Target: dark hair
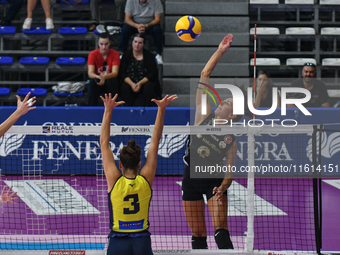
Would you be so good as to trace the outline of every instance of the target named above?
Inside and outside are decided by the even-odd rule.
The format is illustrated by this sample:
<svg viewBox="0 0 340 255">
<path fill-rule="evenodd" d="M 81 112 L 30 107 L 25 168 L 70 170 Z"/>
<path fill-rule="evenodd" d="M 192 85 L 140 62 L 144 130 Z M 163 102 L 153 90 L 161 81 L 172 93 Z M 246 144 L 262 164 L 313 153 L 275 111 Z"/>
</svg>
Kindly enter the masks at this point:
<svg viewBox="0 0 340 255">
<path fill-rule="evenodd" d="M 120 160 L 125 170 L 126 169 L 130 169 L 135 171 L 139 170 L 137 168 L 139 163 L 141 159 L 141 147 L 133 140 L 129 140 L 127 145 L 123 146 L 123 148 L 120 154 Z"/>
<path fill-rule="evenodd" d="M 268 84 L 270 87 L 274 87 L 272 86 L 274 85 L 270 75 L 269 72 L 268 72 L 264 70 L 259 70 L 257 77 L 259 77 L 261 75 L 266 75 L 268 78 Z"/>
<path fill-rule="evenodd" d="M 307 63 L 304 63 L 303 67 L 308 66 L 310 66 L 314 68 L 315 69 L 316 69 L 316 65 L 315 64 L 310 62 L 305 62 Z"/>
<path fill-rule="evenodd" d="M 109 39 L 110 41 L 109 34 L 105 33 L 101 34 L 99 34 L 99 39 Z"/>
<path fill-rule="evenodd" d="M 138 38 L 142 38 L 144 43 L 145 43 L 145 38 L 146 40 L 144 33 L 135 33 L 133 36 L 133 38 L 137 37 Z"/>
</svg>

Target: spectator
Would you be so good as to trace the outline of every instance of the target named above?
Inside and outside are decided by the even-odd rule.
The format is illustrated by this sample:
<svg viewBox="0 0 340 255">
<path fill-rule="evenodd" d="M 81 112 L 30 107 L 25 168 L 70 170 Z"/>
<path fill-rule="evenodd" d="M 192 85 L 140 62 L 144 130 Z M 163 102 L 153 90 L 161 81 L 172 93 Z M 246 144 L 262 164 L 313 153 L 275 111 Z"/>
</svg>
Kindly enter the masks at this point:
<svg viewBox="0 0 340 255">
<path fill-rule="evenodd" d="M 99 23 L 99 4 L 103 1 L 101 0 L 90 0 L 90 6 L 91 14 L 93 22 L 92 26 L 89 29 L 89 31 L 93 31 L 97 26 Z M 124 22 L 124 12 L 126 1 L 127 0 L 115 0 L 116 14 L 116 21 L 123 25 Z"/>
<path fill-rule="evenodd" d="M 161 94 L 158 78 L 158 73 L 154 55 L 149 51 L 144 48 L 144 42 L 145 38 L 143 34 L 138 33 L 134 35 L 134 38 L 132 44 L 132 49 L 127 51 L 122 57 L 120 69 L 121 87 L 121 96 L 126 106 L 149 106 L 156 105 L 150 100 L 154 98 L 160 99 Z M 136 99 L 142 96 L 143 100 L 143 103 L 138 103 Z"/>
<path fill-rule="evenodd" d="M 272 101 L 273 97 L 272 93 L 273 83 L 268 72 L 264 71 L 260 71 L 258 75 L 256 87 L 255 107 L 271 107 L 272 105 Z M 277 107 L 281 106 L 280 98 L 278 94 L 277 95 Z"/>
<path fill-rule="evenodd" d="M 163 32 L 160 24 L 161 22 L 161 15 L 163 12 L 163 8 L 162 4 L 160 0 L 127 0 L 125 11 L 125 23 L 122 28 L 121 32 L 119 45 L 118 50 L 123 53 L 127 50 L 128 43 L 131 36 L 136 33 L 143 33 L 152 35 L 154 39 L 156 47 L 156 58 L 158 64 L 163 64 L 162 56 L 161 56 L 163 45 Z"/>
<path fill-rule="evenodd" d="M 108 35 L 104 34 L 100 36 L 98 42 L 99 48 L 91 52 L 88 57 L 88 74 L 89 78 L 88 87 L 88 102 L 89 106 L 97 106 L 100 94 L 103 93 L 110 93 L 114 95 L 119 93 L 119 85 L 117 79 L 116 79 L 118 75 L 120 62 L 120 57 L 118 52 L 110 48 L 110 41 Z"/>
<path fill-rule="evenodd" d="M 301 73 L 302 78 L 300 78 L 292 82 L 291 87 L 297 87 L 304 88 L 310 91 L 311 95 L 311 99 L 307 103 L 303 103 L 304 107 L 330 107 L 329 98 L 325 84 L 321 80 L 315 79 L 316 69 L 316 65 L 312 63 L 305 63 L 302 70 L 302 75 Z M 306 96 L 301 93 L 291 93 L 286 97 L 291 98 L 303 98 Z M 287 105 L 291 107 L 295 107 L 295 105 Z"/>
<path fill-rule="evenodd" d="M 4 17 L 3 18 L 0 25 L 3 26 L 9 26 L 11 22 L 11 20 L 15 18 L 16 15 L 24 3 L 24 0 L 8 0 L 10 3 L 10 5 L 6 13 L 6 16 Z"/>
<path fill-rule="evenodd" d="M 37 0 L 27 0 L 27 17 L 24 22 L 23 27 L 24 30 L 30 30 L 32 22 L 33 12 L 37 2 Z M 46 29 L 49 30 L 53 29 L 54 27 L 53 21 L 51 17 L 51 9 L 50 0 L 41 0 L 41 3 L 45 13 L 46 18 L 45 23 L 46 21 Z"/>
</svg>

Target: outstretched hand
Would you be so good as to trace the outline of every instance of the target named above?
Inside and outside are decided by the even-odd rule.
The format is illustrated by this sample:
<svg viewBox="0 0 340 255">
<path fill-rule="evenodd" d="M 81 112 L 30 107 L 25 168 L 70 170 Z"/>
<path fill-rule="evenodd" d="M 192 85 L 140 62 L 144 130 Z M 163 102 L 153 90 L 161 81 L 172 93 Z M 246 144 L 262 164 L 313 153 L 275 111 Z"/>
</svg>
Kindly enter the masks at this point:
<svg viewBox="0 0 340 255">
<path fill-rule="evenodd" d="M 17 192 L 11 193 L 12 189 L 12 187 L 9 188 L 7 192 L 6 191 L 6 186 L 4 186 L 4 187 L 1 194 L 0 202 L 16 204 L 18 204 L 13 201 L 14 200 L 19 198 L 14 196 L 18 193 Z"/>
<path fill-rule="evenodd" d="M 156 103 L 159 108 L 161 108 L 165 109 L 169 104 L 170 103 L 179 97 L 176 96 L 178 95 L 173 95 L 169 97 L 167 94 L 162 100 L 160 100 L 152 99 L 151 101 Z"/>
<path fill-rule="evenodd" d="M 111 110 L 117 106 L 124 104 L 126 102 L 122 101 L 116 102 L 117 97 L 118 99 L 118 94 L 114 94 L 116 95 L 112 98 L 111 93 L 107 94 L 105 94 L 103 98 L 103 96 L 100 96 L 100 97 L 102 100 L 106 109 L 111 109 Z"/>
<path fill-rule="evenodd" d="M 29 111 L 34 109 L 37 107 L 30 107 L 36 103 L 35 97 L 31 97 L 33 98 L 29 99 L 31 93 L 29 92 L 25 97 L 23 101 L 22 102 L 20 96 L 16 95 L 17 99 L 17 110 L 16 110 L 19 114 L 21 116 L 25 114 Z"/>
<path fill-rule="evenodd" d="M 228 34 L 228 35 L 224 37 L 224 38 L 219 45 L 218 49 L 223 53 L 224 53 L 228 50 L 231 45 L 233 39 L 233 35 L 232 34 Z"/>
</svg>

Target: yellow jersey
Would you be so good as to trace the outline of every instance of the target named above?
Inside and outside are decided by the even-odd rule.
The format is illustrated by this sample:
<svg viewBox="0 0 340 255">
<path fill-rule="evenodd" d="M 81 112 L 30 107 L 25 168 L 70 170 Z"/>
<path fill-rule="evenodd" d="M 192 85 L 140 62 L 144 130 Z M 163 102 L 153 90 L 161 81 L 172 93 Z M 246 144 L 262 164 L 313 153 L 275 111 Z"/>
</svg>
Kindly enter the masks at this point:
<svg viewBox="0 0 340 255">
<path fill-rule="evenodd" d="M 149 215 L 149 208 L 152 195 L 152 189 L 145 177 L 138 175 L 133 179 L 129 179 L 122 175 L 122 176 L 118 178 L 112 189 L 108 194 L 110 218 L 110 230 L 117 232 L 129 233 L 140 232 L 148 229 L 149 225 L 148 217 Z"/>
</svg>

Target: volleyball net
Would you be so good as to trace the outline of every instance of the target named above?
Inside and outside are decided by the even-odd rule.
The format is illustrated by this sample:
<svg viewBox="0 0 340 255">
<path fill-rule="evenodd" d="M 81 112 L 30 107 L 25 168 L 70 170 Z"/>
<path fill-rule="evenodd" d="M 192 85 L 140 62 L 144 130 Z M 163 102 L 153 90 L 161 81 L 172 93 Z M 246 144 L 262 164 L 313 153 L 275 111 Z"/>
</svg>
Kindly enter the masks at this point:
<svg viewBox="0 0 340 255">
<path fill-rule="evenodd" d="M 185 166 L 182 159 L 185 151 L 185 145 L 189 135 L 218 136 L 234 134 L 237 144 L 237 156 L 235 162 L 234 180 L 228 191 L 228 225 L 235 251 L 250 252 L 254 250 L 275 251 L 308 252 L 317 252 L 316 241 L 319 215 L 315 216 L 315 198 L 313 192 L 313 159 L 318 153 L 313 150 L 313 126 L 299 126 L 290 128 L 278 127 L 274 129 L 249 127 L 232 127 L 212 130 L 206 127 L 176 126 L 165 126 L 159 147 L 156 178 L 153 184 L 153 193 L 149 217 L 152 246 L 155 253 L 165 251 L 191 252 L 191 233 L 186 220 L 182 204 L 182 177 Z M 107 236 L 110 232 L 107 190 L 99 142 L 100 127 L 62 126 L 14 126 L 0 139 L 0 188 L 7 187 L 3 194 L 7 194 L 10 186 L 17 196 L 13 203 L 0 203 L 0 250 L 15 251 L 24 250 L 70 250 L 97 251 L 101 255 L 107 246 Z M 142 147 L 142 167 L 144 164 L 154 126 L 112 126 L 110 145 L 117 164 L 121 149 L 130 139 L 134 139 Z M 209 250 L 217 249 L 210 213 L 206 205 L 205 215 L 207 228 Z M 205 178 L 207 173 L 202 171 L 200 178 Z"/>
</svg>

